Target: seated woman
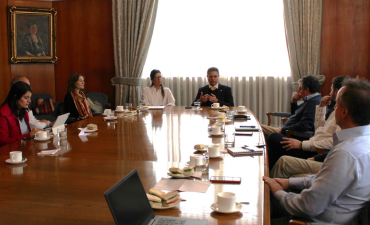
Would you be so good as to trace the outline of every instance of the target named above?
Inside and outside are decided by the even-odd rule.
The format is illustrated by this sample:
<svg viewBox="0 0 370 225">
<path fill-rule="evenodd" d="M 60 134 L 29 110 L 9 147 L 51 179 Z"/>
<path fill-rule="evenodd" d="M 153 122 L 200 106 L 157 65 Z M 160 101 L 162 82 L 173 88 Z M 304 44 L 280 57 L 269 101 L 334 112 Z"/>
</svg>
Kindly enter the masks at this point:
<svg viewBox="0 0 370 225">
<path fill-rule="evenodd" d="M 32 90 L 30 86 L 23 82 L 19 81 L 12 86 L 6 99 L 2 105 L 0 109 L 0 147 L 20 140 L 25 137 L 33 137 L 37 132 L 43 130 L 38 128 L 30 129 L 28 112 L 27 111 L 29 105 L 31 101 Z"/>
<path fill-rule="evenodd" d="M 70 112 L 70 117 L 72 117 L 77 120 L 82 120 L 93 116 L 86 97 L 83 91 L 85 82 L 84 81 L 84 76 L 80 74 L 76 73 L 70 77 L 70 78 L 68 82 L 67 94 L 65 95 L 64 100 L 64 105 L 66 112 Z"/>
<path fill-rule="evenodd" d="M 150 74 L 150 76 L 152 83 L 150 87 L 147 87 L 143 89 L 142 95 L 142 99 L 145 100 L 145 104 L 147 105 L 158 106 L 167 105 L 171 106 L 175 106 L 175 100 L 173 95 L 170 89 L 166 87 L 163 87 L 162 82 L 162 76 L 160 71 L 158 70 L 152 70 Z"/>
</svg>

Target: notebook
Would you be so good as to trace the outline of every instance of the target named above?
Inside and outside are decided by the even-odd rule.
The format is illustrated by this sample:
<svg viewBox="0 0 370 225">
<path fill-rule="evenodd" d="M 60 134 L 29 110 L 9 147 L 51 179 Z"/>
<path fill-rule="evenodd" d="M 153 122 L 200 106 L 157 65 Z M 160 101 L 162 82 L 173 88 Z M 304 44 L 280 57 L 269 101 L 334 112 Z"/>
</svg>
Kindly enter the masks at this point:
<svg viewBox="0 0 370 225">
<path fill-rule="evenodd" d="M 241 147 L 231 147 L 227 149 L 229 150 L 228 151 L 231 155 L 235 156 L 242 155 L 262 155 L 264 150 L 264 148 L 250 147 L 247 148 L 249 149 L 245 149 Z"/>
<path fill-rule="evenodd" d="M 137 172 L 136 168 L 120 181 L 104 193 L 107 202 L 116 224 L 132 225 L 151 224 L 149 225 L 168 224 L 175 224 L 188 225 L 192 224 L 197 225 L 207 225 L 207 220 L 188 219 L 184 218 L 164 216 L 155 216 L 147 197 L 141 181 Z"/>
<path fill-rule="evenodd" d="M 236 127 L 235 130 L 238 131 L 259 131 L 259 127 L 258 126 L 252 127 L 242 127 L 243 125 L 239 127 Z"/>
</svg>

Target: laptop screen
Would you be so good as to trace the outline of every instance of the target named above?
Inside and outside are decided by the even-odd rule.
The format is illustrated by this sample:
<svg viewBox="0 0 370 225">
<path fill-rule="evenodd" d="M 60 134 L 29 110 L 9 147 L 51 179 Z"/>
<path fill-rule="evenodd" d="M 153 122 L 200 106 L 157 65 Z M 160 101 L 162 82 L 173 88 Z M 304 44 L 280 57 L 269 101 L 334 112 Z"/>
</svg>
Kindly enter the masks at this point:
<svg viewBox="0 0 370 225">
<path fill-rule="evenodd" d="M 113 216 L 115 220 L 116 224 L 122 224 L 126 225 L 137 224 L 148 224 L 153 217 L 154 219 L 154 213 L 146 196 L 146 193 L 144 189 L 136 169 L 135 169 L 120 181 L 104 193 L 106 199 Z"/>
</svg>

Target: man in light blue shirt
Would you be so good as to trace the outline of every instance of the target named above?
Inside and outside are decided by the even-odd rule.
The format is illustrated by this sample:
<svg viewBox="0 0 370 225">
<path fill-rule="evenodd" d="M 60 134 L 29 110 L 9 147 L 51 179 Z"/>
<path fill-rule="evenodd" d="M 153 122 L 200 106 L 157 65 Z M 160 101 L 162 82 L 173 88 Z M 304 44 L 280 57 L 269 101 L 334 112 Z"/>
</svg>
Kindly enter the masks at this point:
<svg viewBox="0 0 370 225">
<path fill-rule="evenodd" d="M 335 119 L 337 124 L 343 130 L 336 132 L 333 136 L 333 147 L 326 158 L 317 176 L 312 175 L 302 178 L 278 179 L 263 178 L 266 183 L 270 186 L 271 191 L 284 209 L 292 216 L 303 217 L 316 222 L 320 222 L 340 224 L 350 224 L 351 222 L 370 199 L 370 88 L 370 84 L 364 80 L 357 78 L 344 81 L 343 86 L 338 93 L 335 114 Z M 304 190 L 299 194 L 283 191 L 288 188 Z"/>
</svg>

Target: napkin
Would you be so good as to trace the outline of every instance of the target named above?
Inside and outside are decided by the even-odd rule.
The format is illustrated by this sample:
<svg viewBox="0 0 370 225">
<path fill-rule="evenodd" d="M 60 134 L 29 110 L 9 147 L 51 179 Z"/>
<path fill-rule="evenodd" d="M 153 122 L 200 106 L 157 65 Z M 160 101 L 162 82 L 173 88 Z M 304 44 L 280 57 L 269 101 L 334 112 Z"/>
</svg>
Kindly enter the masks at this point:
<svg viewBox="0 0 370 225">
<path fill-rule="evenodd" d="M 59 152 L 60 148 L 52 150 L 46 150 L 36 153 L 39 155 L 43 155 L 41 156 L 45 155 L 54 156 L 58 156 L 59 154 Z"/>
</svg>

